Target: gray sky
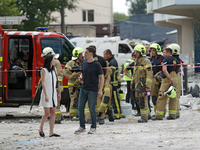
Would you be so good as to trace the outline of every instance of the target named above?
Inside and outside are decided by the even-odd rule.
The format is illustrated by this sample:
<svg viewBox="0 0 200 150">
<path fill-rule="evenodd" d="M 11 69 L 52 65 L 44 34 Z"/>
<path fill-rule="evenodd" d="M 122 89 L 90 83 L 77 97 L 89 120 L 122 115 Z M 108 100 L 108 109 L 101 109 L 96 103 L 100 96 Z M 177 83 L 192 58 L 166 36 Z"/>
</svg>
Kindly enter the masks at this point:
<svg viewBox="0 0 200 150">
<path fill-rule="evenodd" d="M 124 14 L 128 15 L 128 7 L 126 5 L 126 0 L 113 0 L 113 12 L 126 13 Z"/>
</svg>

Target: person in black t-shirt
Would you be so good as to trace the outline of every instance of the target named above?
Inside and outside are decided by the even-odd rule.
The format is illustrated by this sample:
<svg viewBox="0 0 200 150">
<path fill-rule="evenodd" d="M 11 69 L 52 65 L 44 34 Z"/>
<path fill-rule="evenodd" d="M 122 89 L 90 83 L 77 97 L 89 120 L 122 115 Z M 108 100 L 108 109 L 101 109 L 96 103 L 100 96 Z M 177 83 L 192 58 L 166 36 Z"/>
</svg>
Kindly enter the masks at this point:
<svg viewBox="0 0 200 150">
<path fill-rule="evenodd" d="M 80 74 L 79 78 L 80 83 L 82 83 L 79 96 L 78 107 L 79 117 L 80 125 L 79 129 L 74 132 L 75 134 L 79 134 L 85 131 L 85 116 L 84 111 L 86 102 L 88 101 L 91 118 L 92 123 L 90 131 L 89 130 L 88 134 L 92 134 L 96 132 L 96 119 L 97 117 L 95 109 L 96 102 L 97 96 L 100 97 L 102 96 L 102 92 L 104 81 L 103 73 L 102 68 L 99 62 L 95 61 L 93 57 L 95 53 L 95 51 L 93 48 L 89 47 L 87 47 L 85 53 L 85 57 L 87 61 L 83 62 L 82 65 L 82 74 Z M 100 85 L 98 89 L 99 80 L 100 78 Z"/>
<path fill-rule="evenodd" d="M 161 86 L 159 92 L 159 96 L 157 101 L 155 117 L 152 117 L 152 120 L 162 120 L 164 115 L 164 110 L 166 103 L 169 97 L 169 115 L 166 119 L 171 120 L 176 119 L 177 103 L 177 98 L 176 96 L 174 97 L 173 98 L 164 94 L 169 88 L 172 84 L 175 88 L 177 85 L 177 76 L 178 68 L 177 66 L 178 62 L 172 55 L 172 49 L 168 48 L 166 48 L 163 53 L 164 57 L 165 57 L 162 62 L 162 81 Z"/>
<path fill-rule="evenodd" d="M 95 60 L 100 63 L 100 64 L 102 68 L 106 67 L 106 62 L 104 58 L 103 57 L 96 54 L 96 46 L 92 45 L 88 46 L 92 48 L 95 50 L 95 55 L 93 56 L 94 60 Z M 90 124 L 91 122 L 91 115 L 90 115 L 88 103 L 86 103 L 85 110 L 85 115 L 86 123 Z M 101 98 L 97 98 L 96 109 L 97 110 L 99 110 L 100 105 L 101 101 Z M 106 69 L 103 69 L 103 72 L 105 76 Z"/>
</svg>

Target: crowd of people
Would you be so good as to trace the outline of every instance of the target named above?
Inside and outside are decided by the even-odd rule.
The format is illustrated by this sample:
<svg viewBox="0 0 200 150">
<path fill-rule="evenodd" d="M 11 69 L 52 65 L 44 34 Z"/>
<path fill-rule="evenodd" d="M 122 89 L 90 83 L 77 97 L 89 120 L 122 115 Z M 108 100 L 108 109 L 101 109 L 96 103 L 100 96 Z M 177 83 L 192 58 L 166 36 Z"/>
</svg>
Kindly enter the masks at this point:
<svg viewBox="0 0 200 150">
<path fill-rule="evenodd" d="M 42 70 L 42 85 L 47 87 L 42 94 L 40 102 L 44 109 L 45 113 L 42 119 L 39 133 L 42 137 L 44 136 L 43 127 L 44 122 L 50 113 L 52 116 L 52 120 L 50 117 L 50 136 L 59 136 L 53 132 L 53 123 L 61 123 L 61 117 L 59 100 L 61 99 L 62 79 L 64 75 L 68 80 L 68 87 L 70 99 L 71 99 L 69 111 L 69 115 L 72 120 L 76 120 L 80 122 L 80 127 L 73 133 L 78 134 L 86 131 L 85 127 L 85 123 L 90 123 L 91 127 L 88 134 L 92 134 L 96 132 L 96 121 L 100 124 L 104 124 L 104 119 L 108 118 L 111 123 L 116 119 L 120 119 L 125 117 L 122 110 L 119 92 L 121 85 L 121 80 L 118 63 L 112 54 L 111 49 L 106 49 L 103 53 L 103 57 L 96 54 L 96 48 L 93 44 L 84 50 L 77 46 L 72 52 L 72 59 L 68 62 L 62 71 L 60 63 L 56 66 L 54 61 L 55 55 L 56 55 L 50 47 L 43 49 L 43 53 L 46 60 L 48 55 L 53 55 L 52 59 L 48 61 L 49 65 Z M 180 46 L 176 43 L 165 46 L 162 51 L 160 44 L 155 43 L 151 44 L 139 44 L 134 47 L 134 51 L 130 57 L 132 58 L 124 62 L 122 72 L 124 74 L 123 79 L 127 84 L 126 102 L 132 104 L 132 109 L 138 110 L 136 116 L 141 116 L 137 123 L 147 123 L 149 119 L 156 120 L 163 120 L 166 114 L 167 101 L 169 98 L 169 114 L 166 118 L 169 120 L 173 120 L 180 117 L 180 106 L 179 101 L 181 90 L 180 65 L 183 61 L 179 58 Z M 49 87 L 45 77 L 54 81 L 52 71 L 55 68 L 51 66 L 55 66 L 57 75 L 57 86 L 54 85 L 49 91 L 57 91 L 57 97 L 52 95 L 48 97 L 47 90 Z M 150 98 L 152 101 L 155 115 L 151 116 L 152 112 L 151 113 Z"/>
</svg>

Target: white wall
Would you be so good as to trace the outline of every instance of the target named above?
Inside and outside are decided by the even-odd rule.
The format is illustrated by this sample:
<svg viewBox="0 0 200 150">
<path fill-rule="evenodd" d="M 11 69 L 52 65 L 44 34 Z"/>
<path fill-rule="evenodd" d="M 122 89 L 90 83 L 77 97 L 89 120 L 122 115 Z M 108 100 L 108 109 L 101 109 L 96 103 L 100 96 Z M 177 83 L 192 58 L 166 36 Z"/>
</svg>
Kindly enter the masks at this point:
<svg viewBox="0 0 200 150">
<path fill-rule="evenodd" d="M 113 19 L 112 0 L 86 0 L 82 1 L 80 0 L 78 4 L 75 4 L 79 7 L 75 10 L 77 11 L 72 12 L 66 9 L 65 10 L 65 16 L 66 14 L 65 20 L 65 24 L 102 24 L 112 24 L 113 20 Z M 94 10 L 94 22 L 83 22 L 82 15 L 82 10 Z M 61 22 L 60 16 L 60 12 L 55 12 L 51 14 L 53 15 L 51 16 L 57 17 L 57 21 L 56 22 L 52 22 L 49 24 L 60 24 Z"/>
</svg>

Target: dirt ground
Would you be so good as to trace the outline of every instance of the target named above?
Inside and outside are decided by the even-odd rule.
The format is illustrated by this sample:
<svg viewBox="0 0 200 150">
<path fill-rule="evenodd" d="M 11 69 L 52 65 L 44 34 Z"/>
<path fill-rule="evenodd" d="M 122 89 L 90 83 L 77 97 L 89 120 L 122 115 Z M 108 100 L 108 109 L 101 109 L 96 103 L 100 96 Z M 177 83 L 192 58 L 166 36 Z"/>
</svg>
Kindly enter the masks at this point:
<svg viewBox="0 0 200 150">
<path fill-rule="evenodd" d="M 55 124 L 55 133 L 60 134 L 62 137 L 48 137 L 49 131 L 49 126 L 48 121 L 45 123 L 44 128 L 45 138 L 41 138 L 38 131 L 40 123 L 40 117 L 43 113 L 43 109 L 40 107 L 33 107 L 32 113 L 29 113 L 30 106 L 22 106 L 18 108 L 0 108 L 0 149 L 4 150 L 19 149 L 40 149 L 44 150 L 49 149 L 57 149 L 63 150 L 67 149 L 84 150 L 89 150 L 100 149 L 98 150 L 117 149 L 138 149 L 142 150 L 151 149 L 199 149 L 200 141 L 200 104 L 199 106 L 200 98 L 191 98 L 189 99 L 191 107 L 182 107 L 180 118 L 175 120 L 166 120 L 166 118 L 161 121 L 153 121 L 149 120 L 148 123 L 139 124 L 136 120 L 140 117 L 134 117 L 131 119 L 126 118 L 119 120 L 115 120 L 114 123 L 110 123 L 107 118 L 104 125 L 97 125 L 97 133 L 90 135 L 86 133 L 79 135 L 75 135 L 74 132 L 79 126 L 79 122 L 70 120 L 66 118 L 62 121 L 62 124 Z M 7 114 L 14 115 L 15 118 L 10 118 L 6 119 L 3 117 Z M 66 115 L 64 107 L 61 108 L 63 114 Z M 87 131 L 89 131 L 90 125 L 87 123 Z"/>
</svg>

